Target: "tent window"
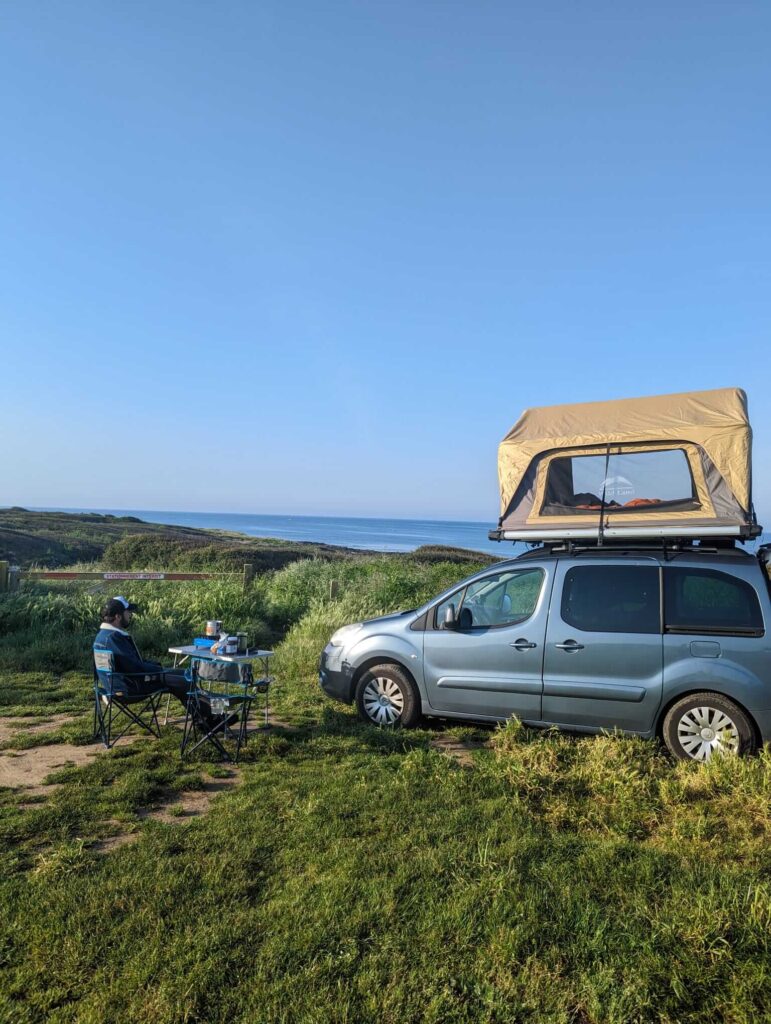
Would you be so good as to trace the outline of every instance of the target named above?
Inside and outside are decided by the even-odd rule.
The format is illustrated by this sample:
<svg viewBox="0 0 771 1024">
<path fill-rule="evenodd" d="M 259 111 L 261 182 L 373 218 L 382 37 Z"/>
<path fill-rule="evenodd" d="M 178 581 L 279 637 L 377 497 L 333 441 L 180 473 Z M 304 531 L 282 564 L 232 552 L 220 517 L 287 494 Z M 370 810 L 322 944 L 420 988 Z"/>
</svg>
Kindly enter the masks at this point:
<svg viewBox="0 0 771 1024">
<path fill-rule="evenodd" d="M 686 453 L 681 448 L 606 455 L 602 454 L 555 458 L 550 462 L 547 477 L 543 514 L 563 514 L 567 512 L 597 512 L 602 505 L 604 495 L 605 507 L 616 511 L 630 511 L 635 513 L 667 509 L 675 511 L 694 510 L 699 508 L 695 487 Z"/>
</svg>

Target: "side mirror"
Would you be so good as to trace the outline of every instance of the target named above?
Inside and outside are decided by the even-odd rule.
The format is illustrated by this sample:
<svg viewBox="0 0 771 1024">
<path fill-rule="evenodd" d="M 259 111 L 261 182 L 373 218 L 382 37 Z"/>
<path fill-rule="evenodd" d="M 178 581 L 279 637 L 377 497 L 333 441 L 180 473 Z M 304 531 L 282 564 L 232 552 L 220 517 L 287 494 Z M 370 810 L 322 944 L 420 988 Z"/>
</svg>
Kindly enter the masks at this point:
<svg viewBox="0 0 771 1024">
<path fill-rule="evenodd" d="M 456 617 L 454 605 L 451 604 L 446 608 L 442 628 L 446 630 L 458 630 L 458 621 Z"/>
</svg>

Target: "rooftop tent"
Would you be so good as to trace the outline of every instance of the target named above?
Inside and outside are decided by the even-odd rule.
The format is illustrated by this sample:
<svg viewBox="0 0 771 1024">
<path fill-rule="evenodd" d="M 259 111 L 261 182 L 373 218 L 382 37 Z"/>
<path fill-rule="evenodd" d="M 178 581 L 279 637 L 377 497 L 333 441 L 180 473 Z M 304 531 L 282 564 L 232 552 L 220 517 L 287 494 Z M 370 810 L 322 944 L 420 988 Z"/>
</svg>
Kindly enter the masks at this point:
<svg viewBox="0 0 771 1024">
<path fill-rule="evenodd" d="M 501 539 L 533 541 L 566 538 L 607 538 L 702 537 L 750 537 L 759 535 L 751 502 L 751 435 L 745 393 L 738 388 L 643 398 L 537 408 L 525 411 L 500 444 L 498 462 L 501 502 L 499 529 L 490 535 Z"/>
</svg>

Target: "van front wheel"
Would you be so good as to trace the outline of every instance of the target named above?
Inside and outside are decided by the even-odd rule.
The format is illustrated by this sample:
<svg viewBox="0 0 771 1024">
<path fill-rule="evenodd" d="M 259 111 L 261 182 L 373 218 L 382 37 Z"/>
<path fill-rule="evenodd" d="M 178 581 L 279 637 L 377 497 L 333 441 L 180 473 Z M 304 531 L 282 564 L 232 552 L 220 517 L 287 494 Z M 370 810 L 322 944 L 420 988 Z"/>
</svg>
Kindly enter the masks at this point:
<svg viewBox="0 0 771 1024">
<path fill-rule="evenodd" d="M 358 683 L 356 691 L 356 705 L 360 718 L 367 723 L 388 727 L 414 727 L 420 718 L 420 702 L 414 686 L 400 666 L 393 664 L 383 664 L 374 666 L 363 673 Z"/>
<path fill-rule="evenodd" d="M 731 700 L 719 694 L 706 692 L 690 695 L 675 703 L 666 715 L 663 725 L 663 737 L 670 752 L 678 759 L 686 760 L 707 761 L 716 753 L 738 755 L 749 754 L 755 750 L 756 744 L 752 724 L 743 710 Z"/>
</svg>

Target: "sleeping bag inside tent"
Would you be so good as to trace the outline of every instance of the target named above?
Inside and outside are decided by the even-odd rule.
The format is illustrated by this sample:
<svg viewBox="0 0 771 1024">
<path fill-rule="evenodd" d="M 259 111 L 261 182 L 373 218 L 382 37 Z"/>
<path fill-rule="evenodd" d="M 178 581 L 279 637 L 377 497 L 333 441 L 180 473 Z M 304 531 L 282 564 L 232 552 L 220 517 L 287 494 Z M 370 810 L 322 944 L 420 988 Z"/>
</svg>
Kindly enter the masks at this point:
<svg viewBox="0 0 771 1024">
<path fill-rule="evenodd" d="M 652 397 L 527 409 L 499 445 L 498 465 L 501 500 L 500 528 L 489 535 L 494 539 L 535 541 L 578 538 L 753 537 L 760 533 L 751 504 L 751 434 L 745 393 L 737 388 Z"/>
</svg>

